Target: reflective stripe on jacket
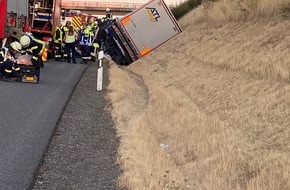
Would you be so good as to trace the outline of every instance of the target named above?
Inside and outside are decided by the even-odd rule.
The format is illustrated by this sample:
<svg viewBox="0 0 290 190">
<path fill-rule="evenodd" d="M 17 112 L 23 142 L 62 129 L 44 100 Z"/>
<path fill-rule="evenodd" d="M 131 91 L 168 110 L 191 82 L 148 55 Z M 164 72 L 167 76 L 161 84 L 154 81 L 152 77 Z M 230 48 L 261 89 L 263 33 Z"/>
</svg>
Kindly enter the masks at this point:
<svg viewBox="0 0 290 190">
<path fill-rule="evenodd" d="M 89 29 L 85 29 L 84 31 L 83 29 L 80 35 L 80 45 L 85 45 L 92 46 L 94 36 L 93 31 L 92 33 Z"/>
<path fill-rule="evenodd" d="M 61 29 L 57 26 L 55 29 L 54 36 L 53 34 L 53 39 L 55 43 L 61 43 L 63 37 L 62 33 L 63 33 Z"/>
<path fill-rule="evenodd" d="M 0 64 L 1 64 L 6 60 L 6 56 L 7 54 L 8 48 L 4 48 L 6 47 L 0 49 Z"/>
<path fill-rule="evenodd" d="M 32 39 L 31 37 L 31 42 L 29 46 L 25 48 L 22 49 L 21 53 L 24 54 L 26 53 L 32 56 L 31 60 L 33 60 L 37 61 L 40 55 L 42 55 L 42 53 L 46 46 L 46 43 L 45 42 L 38 39 Z"/>
<path fill-rule="evenodd" d="M 65 43 L 71 43 L 75 42 L 75 40 L 76 36 L 74 35 L 66 35 L 65 39 Z"/>
</svg>

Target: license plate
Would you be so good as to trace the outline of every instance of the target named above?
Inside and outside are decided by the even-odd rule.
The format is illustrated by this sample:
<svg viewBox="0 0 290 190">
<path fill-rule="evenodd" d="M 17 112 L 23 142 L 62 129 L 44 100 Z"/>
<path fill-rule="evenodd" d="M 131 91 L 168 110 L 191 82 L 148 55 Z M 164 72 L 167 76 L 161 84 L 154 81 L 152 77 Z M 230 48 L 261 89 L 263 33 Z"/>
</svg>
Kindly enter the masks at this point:
<svg viewBox="0 0 290 190">
<path fill-rule="evenodd" d="M 26 80 L 29 81 L 33 81 L 34 79 L 34 77 L 28 76 L 26 76 Z"/>
</svg>

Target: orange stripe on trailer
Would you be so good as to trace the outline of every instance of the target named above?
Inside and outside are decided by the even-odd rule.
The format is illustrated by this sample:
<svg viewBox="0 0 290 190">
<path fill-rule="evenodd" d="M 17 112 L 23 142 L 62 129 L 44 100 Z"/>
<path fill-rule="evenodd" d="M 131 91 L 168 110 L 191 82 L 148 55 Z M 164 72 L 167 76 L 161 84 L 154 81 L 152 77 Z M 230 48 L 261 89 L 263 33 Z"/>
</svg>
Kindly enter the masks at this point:
<svg viewBox="0 0 290 190">
<path fill-rule="evenodd" d="M 145 48 L 140 52 L 141 56 L 144 56 L 150 52 L 152 50 L 149 48 Z"/>
<path fill-rule="evenodd" d="M 125 25 L 133 19 L 129 16 L 127 17 L 123 19 L 122 19 L 121 23 L 124 25 Z"/>
</svg>

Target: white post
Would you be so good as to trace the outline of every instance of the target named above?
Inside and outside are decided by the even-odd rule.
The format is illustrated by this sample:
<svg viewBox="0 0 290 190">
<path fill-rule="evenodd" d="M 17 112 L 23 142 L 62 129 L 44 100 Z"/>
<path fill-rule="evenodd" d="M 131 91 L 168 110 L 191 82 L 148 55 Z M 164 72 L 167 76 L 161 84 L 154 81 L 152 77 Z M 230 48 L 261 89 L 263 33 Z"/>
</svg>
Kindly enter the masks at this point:
<svg viewBox="0 0 290 190">
<path fill-rule="evenodd" d="M 104 53 L 103 51 L 99 51 L 98 56 L 98 60 L 99 66 L 98 64 L 97 80 L 97 91 L 102 91 L 103 75 L 103 63 Z"/>
</svg>

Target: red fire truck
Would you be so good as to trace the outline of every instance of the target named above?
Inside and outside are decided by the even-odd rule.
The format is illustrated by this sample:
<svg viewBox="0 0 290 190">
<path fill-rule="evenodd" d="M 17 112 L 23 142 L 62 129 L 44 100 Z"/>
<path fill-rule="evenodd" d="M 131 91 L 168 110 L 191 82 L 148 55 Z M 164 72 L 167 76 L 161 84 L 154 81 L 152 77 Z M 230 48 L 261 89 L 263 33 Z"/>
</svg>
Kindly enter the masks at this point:
<svg viewBox="0 0 290 190">
<path fill-rule="evenodd" d="M 46 41 L 52 39 L 53 31 L 56 25 L 60 22 L 61 12 L 61 0 L 3 0 L 0 2 L 7 1 L 7 12 L 6 25 L 5 29 L 6 37 L 13 37 L 18 38 L 23 35 L 23 32 L 30 32 L 36 37 L 42 40 Z"/>
<path fill-rule="evenodd" d="M 42 40 L 47 42 L 47 48 L 43 51 L 42 58 L 44 62 L 47 58 L 47 54 L 48 48 L 53 47 L 49 45 L 51 45 L 53 33 L 55 27 L 60 21 L 61 12 L 60 3 L 61 0 L 0 0 L 0 15 L 5 22 L 0 23 L 0 33 L 1 45 L 9 44 L 10 42 L 15 40 L 15 38 L 19 40 L 26 32 L 32 33 L 34 37 Z M 38 83 L 39 79 L 39 69 L 37 70 L 34 66 L 26 65 L 20 65 L 22 78 L 21 82 Z"/>
</svg>

